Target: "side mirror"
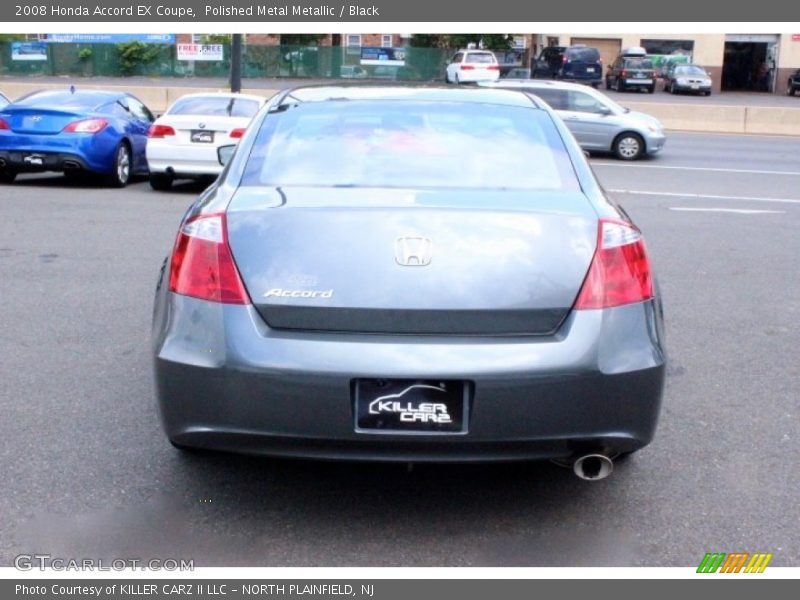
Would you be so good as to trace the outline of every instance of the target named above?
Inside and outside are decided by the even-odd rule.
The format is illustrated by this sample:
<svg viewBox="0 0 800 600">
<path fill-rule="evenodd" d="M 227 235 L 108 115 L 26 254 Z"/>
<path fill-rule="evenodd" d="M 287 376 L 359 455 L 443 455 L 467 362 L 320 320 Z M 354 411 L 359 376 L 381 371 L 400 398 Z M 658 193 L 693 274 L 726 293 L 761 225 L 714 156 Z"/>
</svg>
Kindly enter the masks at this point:
<svg viewBox="0 0 800 600">
<path fill-rule="evenodd" d="M 226 166 L 230 161 L 236 149 L 236 145 L 226 145 L 224 146 L 220 146 L 217 151 L 219 163 L 223 166 Z"/>
<path fill-rule="evenodd" d="M 605 106 L 603 106 L 598 109 L 598 113 L 602 115 L 603 116 L 607 116 L 611 114 L 612 114 L 612 110 Z"/>
</svg>

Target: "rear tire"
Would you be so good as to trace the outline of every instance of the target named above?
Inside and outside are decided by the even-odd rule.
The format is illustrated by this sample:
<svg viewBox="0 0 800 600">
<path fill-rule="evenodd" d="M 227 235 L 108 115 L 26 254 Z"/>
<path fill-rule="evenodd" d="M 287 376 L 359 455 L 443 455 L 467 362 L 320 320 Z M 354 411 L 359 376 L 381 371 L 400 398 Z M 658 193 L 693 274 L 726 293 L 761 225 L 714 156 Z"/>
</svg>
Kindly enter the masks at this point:
<svg viewBox="0 0 800 600">
<path fill-rule="evenodd" d="M 616 91 L 619 93 L 624 93 L 625 89 L 625 87 L 621 80 L 621 79 L 618 78 L 616 82 Z"/>
<path fill-rule="evenodd" d="M 152 189 L 158 191 L 167 191 L 171 189 L 173 182 L 173 177 L 165 173 L 150 173 L 149 178 L 149 182 Z"/>
<path fill-rule="evenodd" d="M 16 171 L 8 169 L 0 169 L 0 183 L 5 184 L 9 184 L 13 183 L 17 175 Z"/>
<path fill-rule="evenodd" d="M 643 138 L 638 134 L 634 132 L 623 132 L 617 136 L 612 145 L 612 150 L 618 159 L 628 161 L 633 161 L 638 159 L 644 154 L 645 148 L 645 144 Z"/>
<path fill-rule="evenodd" d="M 460 85 L 460 82 L 458 74 L 455 74 L 454 77 L 454 83 L 456 86 Z"/>
<path fill-rule="evenodd" d="M 655 84 L 648 88 L 648 93 L 653 94 L 655 91 Z"/>
<path fill-rule="evenodd" d="M 611 90 L 611 85 L 608 77 L 606 77 L 605 80 L 605 89 L 607 90 Z"/>
<path fill-rule="evenodd" d="M 106 178 L 108 184 L 113 187 L 122 188 L 126 186 L 130 180 L 132 171 L 132 157 L 131 150 L 127 142 L 122 141 L 117 147 L 115 152 L 114 169 Z"/>
<path fill-rule="evenodd" d="M 787 95 L 792 96 L 794 96 L 796 91 L 796 88 L 793 86 L 789 86 L 787 89 Z"/>
</svg>

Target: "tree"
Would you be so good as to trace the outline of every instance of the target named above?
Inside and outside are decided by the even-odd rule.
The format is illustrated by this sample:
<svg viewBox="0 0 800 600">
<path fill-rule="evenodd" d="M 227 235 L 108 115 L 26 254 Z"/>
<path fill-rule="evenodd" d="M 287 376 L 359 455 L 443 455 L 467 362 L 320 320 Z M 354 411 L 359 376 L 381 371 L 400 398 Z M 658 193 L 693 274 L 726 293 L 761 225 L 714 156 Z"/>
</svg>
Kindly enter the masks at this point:
<svg viewBox="0 0 800 600">
<path fill-rule="evenodd" d="M 512 47 L 513 43 L 513 36 L 510 34 L 456 34 L 446 36 L 447 40 L 447 46 L 451 48 L 466 48 L 471 44 L 475 44 L 476 47 L 482 47 L 488 50 L 504 50 Z"/>
<path fill-rule="evenodd" d="M 325 34 L 280 34 L 280 46 L 317 46 L 320 40 L 325 37 Z"/>
</svg>

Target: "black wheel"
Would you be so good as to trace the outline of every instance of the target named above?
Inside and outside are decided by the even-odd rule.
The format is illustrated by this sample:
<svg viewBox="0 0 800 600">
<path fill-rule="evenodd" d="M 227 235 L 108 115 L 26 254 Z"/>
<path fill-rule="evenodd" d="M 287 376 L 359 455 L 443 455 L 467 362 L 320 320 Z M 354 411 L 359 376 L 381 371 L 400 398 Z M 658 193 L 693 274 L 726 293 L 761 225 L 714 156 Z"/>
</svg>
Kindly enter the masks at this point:
<svg viewBox="0 0 800 600">
<path fill-rule="evenodd" d="M 125 187 L 128 183 L 130 179 L 132 171 L 132 158 L 130 148 L 126 142 L 121 142 L 118 146 L 115 152 L 114 169 L 107 177 L 107 181 L 109 185 L 120 188 Z"/>
<path fill-rule="evenodd" d="M 638 134 L 634 132 L 623 132 L 615 138 L 612 148 L 615 156 L 621 160 L 632 161 L 641 157 L 645 150 L 645 144 L 643 138 Z"/>
<path fill-rule="evenodd" d="M 592 82 L 591 85 L 593 89 L 597 89 L 600 87 L 601 83 L 602 82 Z"/>
<path fill-rule="evenodd" d="M 608 77 L 607 76 L 605 79 L 605 89 L 610 91 L 611 87 L 610 81 Z"/>
<path fill-rule="evenodd" d="M 13 183 L 16 177 L 17 173 L 12 170 L 3 168 L 5 169 L 0 169 L 0 183 L 9 184 Z"/>
<path fill-rule="evenodd" d="M 455 74 L 454 77 L 454 81 L 455 85 L 460 85 L 459 77 L 458 74 Z"/>
<path fill-rule="evenodd" d="M 655 91 L 655 84 L 648 88 L 648 93 L 653 94 Z"/>
<path fill-rule="evenodd" d="M 618 93 L 622 93 L 625 91 L 625 87 L 620 78 L 618 78 L 616 82 L 616 90 Z"/>
<path fill-rule="evenodd" d="M 153 173 L 151 172 L 149 176 L 149 182 L 152 189 L 159 191 L 167 191 L 172 187 L 173 177 L 165 173 Z"/>
<path fill-rule="evenodd" d="M 672 81 L 669 86 L 669 92 L 674 95 L 675 93 L 676 95 L 676 91 L 674 87 L 674 83 Z"/>
<path fill-rule="evenodd" d="M 796 91 L 796 88 L 793 86 L 789 86 L 787 89 L 787 95 L 792 96 L 794 96 Z"/>
</svg>

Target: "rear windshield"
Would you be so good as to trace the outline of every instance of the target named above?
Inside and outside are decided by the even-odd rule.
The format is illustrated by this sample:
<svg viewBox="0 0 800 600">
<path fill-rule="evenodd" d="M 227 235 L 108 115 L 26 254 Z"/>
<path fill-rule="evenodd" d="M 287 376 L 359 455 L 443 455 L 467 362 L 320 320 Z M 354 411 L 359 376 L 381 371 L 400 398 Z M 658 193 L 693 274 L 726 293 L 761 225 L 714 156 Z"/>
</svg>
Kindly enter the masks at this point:
<svg viewBox="0 0 800 600">
<path fill-rule="evenodd" d="M 569 60 L 585 62 L 598 62 L 600 59 L 599 51 L 595 48 L 588 47 L 586 48 L 569 48 L 566 53 Z"/>
<path fill-rule="evenodd" d="M 259 108 L 259 103 L 254 100 L 228 97 L 212 96 L 203 96 L 180 99 L 169 111 L 170 115 L 190 115 L 246 117 L 250 118 L 255 115 Z"/>
<path fill-rule="evenodd" d="M 466 63 L 494 63 L 496 59 L 493 54 L 489 53 L 468 53 L 466 59 Z"/>
<path fill-rule="evenodd" d="M 650 59 L 640 58 L 630 58 L 625 60 L 625 64 L 626 68 L 635 69 L 652 69 L 653 67 L 652 61 Z"/>
<path fill-rule="evenodd" d="M 89 92 L 78 92 L 72 93 L 68 91 L 56 90 L 58 91 L 49 91 L 37 92 L 27 95 L 14 103 L 19 106 L 26 106 L 39 107 L 50 106 L 62 110 L 76 109 L 85 110 L 89 110 L 108 102 L 113 99 L 113 96 L 106 94 L 100 94 Z"/>
<path fill-rule="evenodd" d="M 526 189 L 579 190 L 565 146 L 549 114 L 539 109 L 474 103 L 432 102 L 381 100 L 310 102 L 293 106 L 266 116 L 249 156 L 242 182 L 246 186 L 285 186 Z"/>
</svg>

